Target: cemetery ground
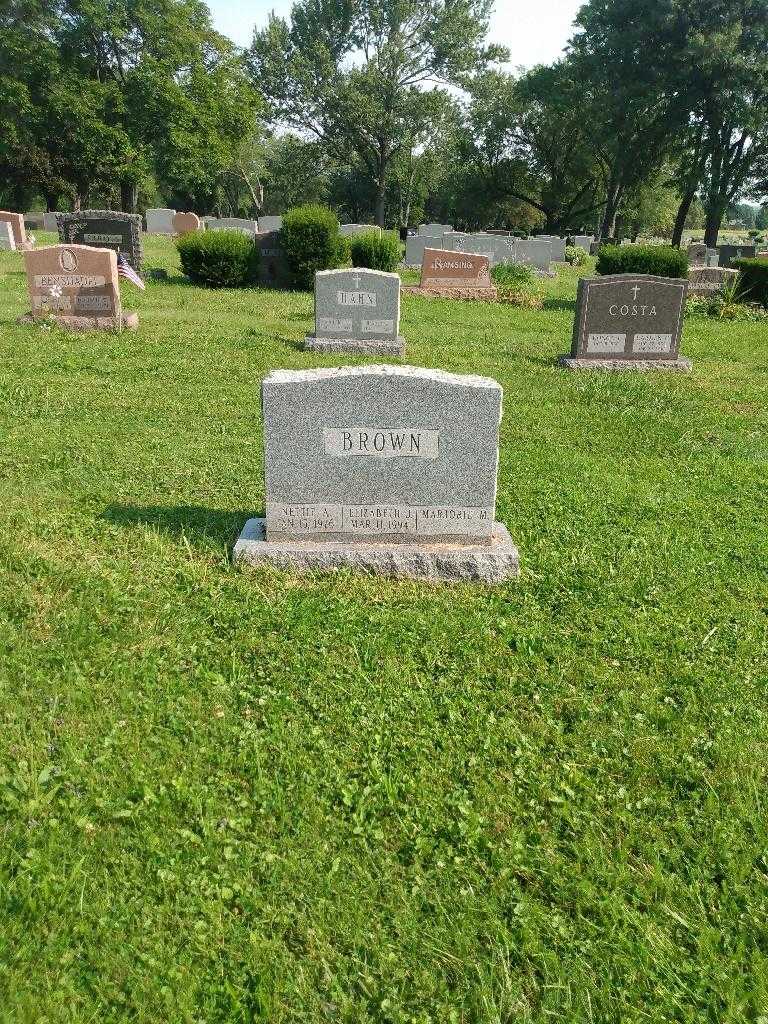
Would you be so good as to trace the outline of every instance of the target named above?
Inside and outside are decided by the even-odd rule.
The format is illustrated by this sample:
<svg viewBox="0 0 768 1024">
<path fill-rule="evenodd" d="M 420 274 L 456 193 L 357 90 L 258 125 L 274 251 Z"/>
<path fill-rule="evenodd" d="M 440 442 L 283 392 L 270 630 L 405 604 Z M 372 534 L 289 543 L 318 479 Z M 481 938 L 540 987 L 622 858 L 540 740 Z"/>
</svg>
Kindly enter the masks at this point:
<svg viewBox="0 0 768 1024">
<path fill-rule="evenodd" d="M 681 350 L 694 361 L 687 374 L 568 374 L 553 364 L 570 346 L 577 272 L 561 268 L 542 311 L 404 296 L 402 324 L 410 364 L 495 377 L 505 388 L 497 514 L 521 550 L 522 578 L 494 588 L 234 569 L 229 558 L 244 520 L 263 511 L 259 382 L 268 369 L 336 365 L 337 359 L 300 351 L 312 319 L 312 295 L 266 291 L 207 291 L 182 282 L 171 242 L 147 239 L 147 266 L 168 268 L 170 282 L 122 287 L 124 308 L 141 314 L 138 332 L 76 335 L 14 324 L 28 306 L 20 254 L 0 254 L 2 557 L 0 577 L 0 1022 L 323 1022 L 422 1024 L 755 1022 L 768 1020 L 767 602 L 768 353 L 765 324 L 687 320 Z"/>
</svg>

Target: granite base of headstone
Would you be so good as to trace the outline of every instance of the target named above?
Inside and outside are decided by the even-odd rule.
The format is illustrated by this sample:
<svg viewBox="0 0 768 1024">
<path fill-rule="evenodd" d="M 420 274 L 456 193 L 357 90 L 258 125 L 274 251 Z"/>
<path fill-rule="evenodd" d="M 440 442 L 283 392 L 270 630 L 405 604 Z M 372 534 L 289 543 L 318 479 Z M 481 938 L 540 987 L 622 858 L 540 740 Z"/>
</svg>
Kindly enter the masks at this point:
<svg viewBox="0 0 768 1024">
<path fill-rule="evenodd" d="M 262 382 L 266 516 L 248 520 L 233 551 L 234 562 L 246 566 L 269 566 L 306 572 L 351 569 L 379 575 L 437 581 L 479 581 L 495 584 L 519 575 L 519 556 L 506 528 L 495 520 L 499 435 L 503 390 L 495 380 L 420 368 L 378 365 L 302 371 L 273 371 Z"/>
<path fill-rule="evenodd" d="M 117 267 L 117 255 L 113 250 L 79 245 L 57 245 L 24 252 L 28 288 L 32 310 L 18 321 L 26 324 L 39 322 L 54 323 L 64 330 L 78 332 L 98 330 L 114 332 L 138 327 L 138 313 L 127 313 L 122 310 Z"/>
<path fill-rule="evenodd" d="M 398 274 L 359 268 L 361 269 L 320 271 L 315 276 L 315 332 L 305 338 L 304 346 L 306 350 L 321 353 L 360 355 L 376 354 L 403 357 L 405 352 L 405 341 L 399 333 L 401 281 Z"/>
<path fill-rule="evenodd" d="M 648 275 L 608 275 L 603 277 L 583 278 L 579 283 L 571 352 L 557 361 L 567 370 L 631 371 L 662 371 L 685 372 L 691 370 L 691 361 L 679 353 L 688 281 Z"/>
</svg>

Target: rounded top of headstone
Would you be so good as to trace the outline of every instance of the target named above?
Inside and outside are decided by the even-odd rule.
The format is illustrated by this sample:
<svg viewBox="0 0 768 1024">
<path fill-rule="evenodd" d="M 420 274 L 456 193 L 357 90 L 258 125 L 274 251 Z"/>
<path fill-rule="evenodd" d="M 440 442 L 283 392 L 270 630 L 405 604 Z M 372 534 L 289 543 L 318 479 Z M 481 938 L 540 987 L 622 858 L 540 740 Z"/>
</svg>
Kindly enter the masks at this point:
<svg viewBox="0 0 768 1024">
<path fill-rule="evenodd" d="M 273 370 L 264 377 L 264 383 L 274 384 L 307 383 L 354 377 L 375 377 L 386 378 L 399 377 L 474 388 L 484 388 L 501 391 L 501 385 L 495 380 L 474 375 L 455 374 L 440 370 L 403 365 L 374 364 L 361 366 L 347 366 L 301 370 Z"/>
</svg>

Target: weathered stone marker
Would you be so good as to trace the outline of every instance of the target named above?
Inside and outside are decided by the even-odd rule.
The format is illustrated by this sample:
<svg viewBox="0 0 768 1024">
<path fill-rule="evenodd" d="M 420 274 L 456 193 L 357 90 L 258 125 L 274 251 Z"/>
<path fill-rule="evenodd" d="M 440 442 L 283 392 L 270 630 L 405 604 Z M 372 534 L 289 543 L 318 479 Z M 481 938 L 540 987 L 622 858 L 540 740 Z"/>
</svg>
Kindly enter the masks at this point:
<svg viewBox="0 0 768 1024">
<path fill-rule="evenodd" d="M 560 358 L 560 364 L 569 369 L 600 369 L 604 370 L 651 369 L 686 371 L 691 369 L 690 360 L 679 355 L 684 306 L 688 289 L 688 281 L 647 275 L 611 275 L 580 280 L 579 284 L 571 354 Z"/>
<path fill-rule="evenodd" d="M 174 234 L 179 235 L 183 235 L 201 229 L 201 220 L 196 214 L 187 212 L 180 212 L 175 214 L 172 220 L 172 226 Z"/>
<path fill-rule="evenodd" d="M 702 243 L 691 243 L 688 247 L 687 253 L 690 266 L 705 266 L 707 261 L 708 247 Z"/>
<path fill-rule="evenodd" d="M 312 351 L 357 354 L 375 353 L 404 356 L 405 343 L 399 332 L 400 308 L 400 278 L 398 274 L 361 268 L 349 270 L 333 270 L 317 272 L 315 278 L 315 333 L 305 338 L 305 348 Z"/>
<path fill-rule="evenodd" d="M 145 211 L 146 227 L 147 233 L 154 234 L 173 234 L 173 221 L 176 211 L 168 208 L 149 208 Z"/>
<path fill-rule="evenodd" d="M 747 245 L 720 245 L 715 248 L 719 256 L 719 266 L 726 268 L 731 268 L 734 260 L 741 259 L 752 259 L 756 257 L 757 249 L 755 244 Z"/>
<path fill-rule="evenodd" d="M 6 211 L 0 211 L 0 221 L 9 224 L 13 237 L 15 250 L 26 250 L 32 248 L 32 244 L 27 237 L 25 224 L 23 214 Z"/>
<path fill-rule="evenodd" d="M 109 249 L 116 253 L 122 252 L 137 274 L 141 272 L 142 254 L 141 230 L 142 224 L 142 215 L 110 211 L 87 210 L 74 213 L 62 213 L 57 216 L 60 243 L 71 245 L 80 245 Z"/>
<path fill-rule="evenodd" d="M 259 233 L 262 233 L 281 230 L 283 217 L 280 215 L 266 215 L 258 217 L 258 229 Z"/>
<path fill-rule="evenodd" d="M 502 388 L 493 380 L 412 367 L 367 366 L 303 371 L 273 371 L 262 382 L 266 510 L 266 519 L 250 519 L 234 549 L 235 561 L 253 564 L 267 563 L 304 570 L 351 567 L 388 575 L 419 578 L 472 579 L 495 583 L 519 573 L 518 554 L 505 527 L 495 521 L 499 431 L 502 408 Z"/>
<path fill-rule="evenodd" d="M 15 251 L 16 245 L 12 226 L 10 222 L 0 220 L 0 251 Z"/>
<path fill-rule="evenodd" d="M 73 331 L 94 330 L 116 330 L 138 327 L 138 315 L 122 313 L 116 255 L 115 251 L 94 247 L 56 245 L 26 252 L 25 259 L 28 289 L 32 307 L 31 314 L 21 319 L 25 322 L 52 316 L 60 326 Z"/>
<path fill-rule="evenodd" d="M 270 287 L 288 287 L 290 283 L 290 273 L 286 255 L 281 244 L 281 232 L 276 230 L 257 233 L 255 237 L 255 243 L 260 251 L 258 278 L 260 284 Z"/>
</svg>

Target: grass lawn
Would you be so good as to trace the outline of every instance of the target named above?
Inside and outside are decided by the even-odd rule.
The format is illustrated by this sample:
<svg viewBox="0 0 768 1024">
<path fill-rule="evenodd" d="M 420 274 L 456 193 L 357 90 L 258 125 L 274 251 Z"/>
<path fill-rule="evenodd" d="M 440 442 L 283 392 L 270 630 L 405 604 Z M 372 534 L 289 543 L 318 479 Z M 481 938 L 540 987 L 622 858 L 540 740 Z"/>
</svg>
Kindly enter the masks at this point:
<svg viewBox="0 0 768 1024">
<path fill-rule="evenodd" d="M 411 364 L 494 377 L 505 387 L 498 512 L 521 550 L 522 578 L 503 587 L 442 586 L 341 575 L 314 578 L 234 569 L 228 555 L 245 518 L 263 510 L 259 381 L 269 369 L 335 365 L 297 347 L 313 321 L 311 295 L 261 291 L 205 291 L 182 282 L 170 242 L 149 238 L 147 265 L 170 269 L 171 283 L 123 286 L 124 305 L 141 314 L 138 333 L 72 335 L 14 324 L 28 308 L 21 255 L 0 253 L 0 1021 L 4 1024 L 148 1022 L 311 1024 L 631 1024 L 768 1022 L 768 327 L 688 320 L 682 349 L 695 363 L 692 375 L 567 375 L 552 363 L 570 344 L 577 274 L 563 269 L 542 311 L 405 297 L 402 328 Z"/>
</svg>

